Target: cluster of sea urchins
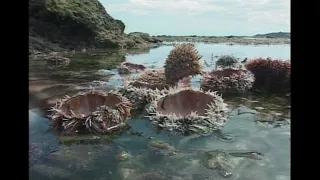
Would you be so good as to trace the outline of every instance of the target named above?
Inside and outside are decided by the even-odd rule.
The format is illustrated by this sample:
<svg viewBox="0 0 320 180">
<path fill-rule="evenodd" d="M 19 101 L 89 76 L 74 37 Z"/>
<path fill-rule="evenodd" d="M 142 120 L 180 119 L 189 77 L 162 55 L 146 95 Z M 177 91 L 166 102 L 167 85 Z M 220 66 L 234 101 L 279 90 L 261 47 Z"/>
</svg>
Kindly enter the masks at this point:
<svg viewBox="0 0 320 180">
<path fill-rule="evenodd" d="M 152 122 L 155 126 L 169 131 L 176 134 L 181 134 L 186 135 L 196 133 L 209 133 L 213 131 L 222 129 L 226 122 L 228 116 L 228 112 L 227 105 L 220 96 L 213 92 L 209 91 L 205 92 L 197 89 L 187 87 L 189 88 L 170 88 L 168 93 L 164 95 L 158 95 L 156 99 L 152 101 L 150 105 L 147 109 L 150 115 L 149 117 Z"/>
<path fill-rule="evenodd" d="M 240 69 L 235 69 L 227 68 L 229 69 L 215 70 L 207 74 L 204 76 L 204 80 L 201 83 L 201 89 L 205 91 L 211 90 L 212 91 L 216 91 L 220 94 L 228 95 L 241 93 L 245 92 L 250 89 L 251 89 L 254 82 L 254 75 L 250 72 L 246 70 Z"/>
<path fill-rule="evenodd" d="M 183 78 L 194 75 L 201 74 L 201 67 L 199 61 L 201 58 L 193 44 L 183 44 L 178 46 L 177 46 L 171 51 L 166 60 L 165 65 L 165 69 L 157 69 L 144 71 L 136 80 L 132 82 L 128 82 L 124 87 L 117 90 L 123 95 L 129 99 L 133 99 L 135 110 L 140 110 L 144 109 L 146 105 L 150 103 L 158 94 L 162 95 L 168 92 L 169 87 L 174 87 L 178 84 L 179 80 L 183 80 Z"/>
<path fill-rule="evenodd" d="M 255 82 L 253 86 L 254 89 L 256 89 L 260 90 L 264 92 L 275 93 L 285 93 L 290 92 L 291 69 L 291 65 L 289 61 L 274 60 L 268 59 L 259 58 L 247 62 L 245 65 L 245 68 L 253 73 L 255 77 Z"/>
<path fill-rule="evenodd" d="M 166 89 L 160 90 L 156 88 L 157 89 L 153 89 L 149 88 L 149 84 L 145 86 L 141 86 L 140 82 L 138 80 L 137 82 L 133 81 L 129 82 L 125 82 L 123 86 L 118 88 L 117 91 L 118 93 L 127 98 L 133 103 L 133 111 L 136 113 L 143 111 L 147 104 L 148 104 L 157 96 L 161 94 L 166 94 L 167 92 L 167 90 Z"/>
<path fill-rule="evenodd" d="M 216 70 L 218 67 L 225 68 L 230 68 L 235 67 L 238 63 L 238 62 L 237 58 L 234 57 L 229 55 L 226 55 L 222 56 L 217 60 L 216 65 Z"/>
<path fill-rule="evenodd" d="M 198 52 L 194 45 L 189 43 L 185 43 L 175 47 L 169 54 L 165 62 L 164 69 L 165 67 L 165 72 L 166 82 L 171 85 L 176 85 L 179 81 L 185 77 L 192 76 L 194 76 L 202 73 L 201 66 L 199 62 L 202 57 Z"/>
<path fill-rule="evenodd" d="M 98 91 L 91 91 L 84 93 L 80 93 L 71 97 L 67 96 L 59 101 L 51 110 L 51 114 L 48 116 L 51 120 L 53 128 L 57 131 L 62 135 L 72 135 L 84 133 L 89 132 L 97 134 L 108 134 L 112 133 L 117 132 L 125 126 L 127 118 L 131 115 L 130 113 L 132 106 L 128 99 L 114 92 L 105 93 Z"/>
</svg>

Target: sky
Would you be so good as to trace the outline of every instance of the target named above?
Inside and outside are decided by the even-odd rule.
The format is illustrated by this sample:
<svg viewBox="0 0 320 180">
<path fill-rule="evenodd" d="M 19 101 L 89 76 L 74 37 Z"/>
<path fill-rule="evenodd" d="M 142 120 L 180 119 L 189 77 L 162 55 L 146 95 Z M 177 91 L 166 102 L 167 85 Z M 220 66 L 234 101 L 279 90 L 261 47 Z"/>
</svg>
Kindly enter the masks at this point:
<svg viewBox="0 0 320 180">
<path fill-rule="evenodd" d="M 231 35 L 248 36 L 273 32 L 290 32 L 290 0 L 99 0 L 104 6 L 107 12 L 114 18 L 122 20 L 126 26 L 125 32 L 145 32 L 151 35 L 187 35 L 210 36 L 226 36 Z"/>
</svg>

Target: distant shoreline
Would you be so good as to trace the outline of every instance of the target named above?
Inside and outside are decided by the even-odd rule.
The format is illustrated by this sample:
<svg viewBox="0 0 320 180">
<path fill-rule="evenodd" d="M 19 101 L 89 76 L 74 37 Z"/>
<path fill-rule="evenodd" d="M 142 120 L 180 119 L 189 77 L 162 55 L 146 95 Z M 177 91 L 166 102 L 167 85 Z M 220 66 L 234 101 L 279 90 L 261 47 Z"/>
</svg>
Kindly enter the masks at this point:
<svg viewBox="0 0 320 180">
<path fill-rule="evenodd" d="M 171 45 L 177 43 L 186 42 L 197 43 L 218 44 L 223 44 L 234 45 L 238 44 L 245 45 L 276 45 L 287 44 L 291 44 L 291 40 L 286 38 L 265 38 L 245 37 L 239 37 L 229 36 L 225 37 L 209 36 L 153 36 L 162 41 L 163 41 L 163 45 Z"/>
</svg>

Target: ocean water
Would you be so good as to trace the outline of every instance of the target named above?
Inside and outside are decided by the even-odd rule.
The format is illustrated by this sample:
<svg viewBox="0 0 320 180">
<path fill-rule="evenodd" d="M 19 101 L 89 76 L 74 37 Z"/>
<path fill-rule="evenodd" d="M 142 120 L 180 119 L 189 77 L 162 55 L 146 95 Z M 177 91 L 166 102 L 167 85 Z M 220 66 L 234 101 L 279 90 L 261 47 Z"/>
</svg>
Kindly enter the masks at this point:
<svg viewBox="0 0 320 180">
<path fill-rule="evenodd" d="M 273 96 L 251 95 L 225 100 L 232 112 L 226 126 L 221 133 L 234 138 L 228 142 L 217 135 L 205 136 L 176 136 L 163 131 L 157 131 L 151 126 L 149 121 L 143 118 L 130 119 L 129 122 L 134 132 L 139 132 L 140 136 L 127 133 L 121 136 L 115 137 L 112 143 L 88 144 L 61 144 L 55 133 L 51 130 L 49 120 L 40 116 L 35 110 L 38 106 L 39 99 L 30 99 L 29 121 L 30 135 L 30 159 L 29 177 L 34 180 L 59 179 L 92 179 L 96 180 L 147 179 L 172 179 L 217 180 L 221 179 L 248 180 L 290 180 L 290 112 L 288 108 L 289 102 L 281 97 Z M 112 86 L 121 85 L 123 77 L 117 74 L 116 67 L 125 60 L 135 63 L 143 64 L 149 68 L 159 68 L 163 66 L 166 58 L 173 46 L 163 46 L 137 54 L 118 52 L 83 53 L 75 54 L 72 58 L 71 64 L 67 68 L 51 69 L 47 68 L 46 63 L 43 59 L 30 59 L 29 71 L 30 87 L 36 87 L 33 93 L 42 97 L 52 97 L 63 94 L 73 94 L 79 91 L 84 90 L 90 86 L 98 89 L 107 90 Z M 245 58 L 251 59 L 258 57 L 286 60 L 290 60 L 290 45 L 269 45 L 257 46 L 241 45 L 203 44 L 199 43 L 195 46 L 203 57 L 202 62 L 206 61 L 209 66 L 204 66 L 208 71 L 212 68 L 219 55 L 233 55 L 241 60 Z M 232 176 L 228 178 L 222 177 L 218 169 L 208 169 L 202 162 L 205 152 L 217 149 L 238 152 L 257 152 L 262 154 L 261 160 L 239 157 L 230 157 L 233 163 Z M 152 141 L 167 142 L 178 155 L 167 155 L 171 152 L 161 151 L 155 151 L 149 146 Z M 262 118 L 256 112 L 261 111 L 271 117 L 276 113 L 280 113 L 286 118 L 280 122 L 272 123 L 262 123 L 257 121 Z M 117 160 L 117 154 L 124 151 L 128 153 L 128 159 L 124 161 Z M 193 86 L 197 87 L 199 78 L 194 78 Z M 254 110 L 261 106 L 265 110 Z"/>
</svg>

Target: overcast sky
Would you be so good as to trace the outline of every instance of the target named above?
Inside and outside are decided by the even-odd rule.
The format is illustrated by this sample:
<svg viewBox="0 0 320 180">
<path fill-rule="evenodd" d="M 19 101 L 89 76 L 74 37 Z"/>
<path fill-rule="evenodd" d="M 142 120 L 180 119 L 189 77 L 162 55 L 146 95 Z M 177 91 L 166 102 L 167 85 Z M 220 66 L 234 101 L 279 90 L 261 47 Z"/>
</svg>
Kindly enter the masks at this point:
<svg viewBox="0 0 320 180">
<path fill-rule="evenodd" d="M 135 31 L 148 33 L 152 35 L 210 35 L 214 36 L 227 35 L 252 35 L 273 32 L 290 32 L 290 0 L 99 0 L 105 6 L 108 13 L 115 18 L 123 21 L 126 25 L 126 33 Z"/>
</svg>

